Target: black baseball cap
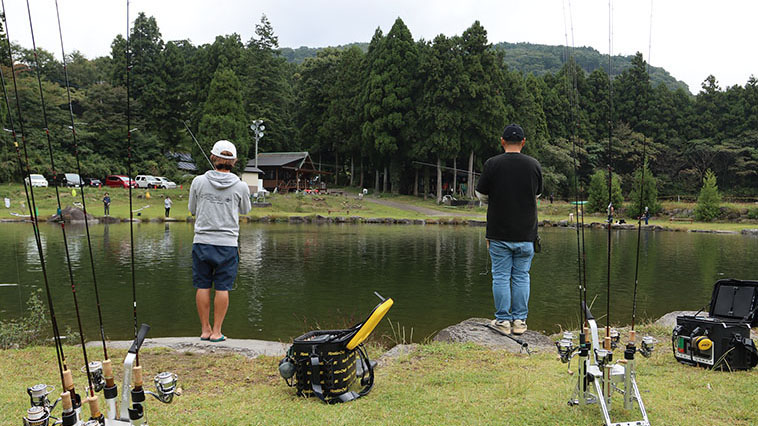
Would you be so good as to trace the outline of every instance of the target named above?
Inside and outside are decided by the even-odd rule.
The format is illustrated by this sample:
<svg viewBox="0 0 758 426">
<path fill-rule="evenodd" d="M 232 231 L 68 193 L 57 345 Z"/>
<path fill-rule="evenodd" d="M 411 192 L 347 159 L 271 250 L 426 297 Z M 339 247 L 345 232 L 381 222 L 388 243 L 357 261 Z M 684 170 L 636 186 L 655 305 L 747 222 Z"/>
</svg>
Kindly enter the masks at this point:
<svg viewBox="0 0 758 426">
<path fill-rule="evenodd" d="M 504 130 L 502 136 L 503 139 L 508 142 L 520 142 L 525 139 L 524 131 L 519 125 L 515 124 L 509 124 Z"/>
</svg>

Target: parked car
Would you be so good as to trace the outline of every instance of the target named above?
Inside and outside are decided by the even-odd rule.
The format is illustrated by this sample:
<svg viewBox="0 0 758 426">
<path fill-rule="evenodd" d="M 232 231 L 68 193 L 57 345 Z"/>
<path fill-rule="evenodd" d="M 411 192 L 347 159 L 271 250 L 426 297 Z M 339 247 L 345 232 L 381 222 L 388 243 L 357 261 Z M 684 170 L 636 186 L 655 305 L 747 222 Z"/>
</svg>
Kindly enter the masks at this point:
<svg viewBox="0 0 758 426">
<path fill-rule="evenodd" d="M 84 178 L 84 184 L 89 186 L 92 187 L 100 187 L 103 185 L 101 180 L 94 178 Z"/>
<path fill-rule="evenodd" d="M 34 187 L 48 187 L 48 182 L 43 175 L 39 174 L 30 174 L 30 176 L 26 177 L 25 180 L 26 184 L 31 186 Z"/>
<path fill-rule="evenodd" d="M 105 185 L 109 187 L 126 188 L 130 185 L 134 188 L 136 187 L 136 182 L 123 175 L 108 175 L 105 180 Z"/>
<path fill-rule="evenodd" d="M 156 177 L 154 178 L 160 181 L 160 183 L 157 187 L 165 189 L 173 189 L 177 187 L 177 185 L 175 182 L 171 181 L 165 177 Z"/>
<path fill-rule="evenodd" d="M 156 188 L 161 186 L 163 182 L 150 175 L 139 175 L 135 177 L 136 184 L 137 182 L 137 187 L 142 188 Z"/>
<path fill-rule="evenodd" d="M 75 173 L 62 173 L 48 179 L 49 185 L 55 185 L 63 187 L 80 187 L 83 185 L 81 177 Z"/>
</svg>

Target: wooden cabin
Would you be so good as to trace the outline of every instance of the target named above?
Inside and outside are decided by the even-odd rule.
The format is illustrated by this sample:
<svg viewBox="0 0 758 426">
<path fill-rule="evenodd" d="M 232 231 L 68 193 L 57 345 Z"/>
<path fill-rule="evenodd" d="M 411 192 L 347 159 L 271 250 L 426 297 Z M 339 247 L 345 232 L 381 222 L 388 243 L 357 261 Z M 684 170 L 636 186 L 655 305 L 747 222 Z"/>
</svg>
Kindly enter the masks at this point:
<svg viewBox="0 0 758 426">
<path fill-rule="evenodd" d="M 317 189 L 326 191 L 326 184 L 320 176 L 332 173 L 320 171 L 315 168 L 308 152 L 271 152 L 269 153 L 258 153 L 258 159 L 257 166 L 260 171 L 264 188 L 270 191 L 287 192 L 294 190 Z M 250 168 L 255 168 L 255 159 L 250 159 L 247 164 L 246 171 Z"/>
</svg>

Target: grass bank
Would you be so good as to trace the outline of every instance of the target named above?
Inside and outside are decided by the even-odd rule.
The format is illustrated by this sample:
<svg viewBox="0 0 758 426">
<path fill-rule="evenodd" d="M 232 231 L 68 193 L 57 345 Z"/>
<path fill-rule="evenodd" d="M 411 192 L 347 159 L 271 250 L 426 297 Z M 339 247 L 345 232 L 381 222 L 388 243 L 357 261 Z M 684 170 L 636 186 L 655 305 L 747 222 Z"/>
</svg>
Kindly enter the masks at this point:
<svg viewBox="0 0 758 426">
<path fill-rule="evenodd" d="M 340 194 L 276 194 L 266 198 L 271 206 L 254 208 L 247 216 L 253 220 L 265 217 L 276 219 L 297 216 L 349 217 L 407 219 L 462 219 L 485 220 L 486 208 L 475 206 L 454 206 L 438 205 L 432 197 L 426 199 L 404 195 L 383 194 L 369 195 L 375 202 L 368 198 L 358 199 L 356 188 L 340 188 Z M 161 189 L 133 189 L 133 210 L 139 210 L 137 218 L 147 220 L 164 217 L 163 199 L 167 196 L 172 198 L 171 217 L 184 221 L 189 215 L 187 207 L 189 188 L 185 186 L 180 189 L 165 190 Z M 748 228 L 758 228 L 758 220 L 741 220 L 707 222 L 671 221 L 667 212 L 692 211 L 696 203 L 664 201 L 664 213 L 651 219 L 649 224 L 677 230 L 738 231 Z M 112 201 L 110 212 L 112 217 L 124 219 L 129 217 L 129 199 L 127 190 L 118 188 L 85 188 L 88 210 L 96 216 L 102 216 L 103 210 L 102 198 L 107 191 Z M 0 207 L 0 218 L 13 219 L 14 214 L 28 214 L 22 184 L 2 184 L 0 188 L 0 198 L 10 198 L 11 208 Z M 539 219 L 554 222 L 569 219 L 569 215 L 575 211 L 573 205 L 557 200 L 553 203 L 541 199 L 538 203 Z M 57 205 L 54 188 L 35 188 L 35 196 L 40 216 L 48 217 L 56 213 Z M 62 206 L 70 206 L 81 202 L 80 192 L 73 194 L 71 188 L 59 190 Z M 755 203 L 725 203 L 724 207 L 736 211 L 756 208 Z M 602 222 L 607 218 L 601 212 L 585 215 L 585 223 Z M 628 223 L 636 223 L 633 219 L 626 218 Z"/>
<path fill-rule="evenodd" d="M 179 373 L 183 395 L 168 406 L 149 400 L 148 413 L 151 423 L 161 425 L 325 425 L 593 425 L 602 423 L 599 407 L 568 407 L 566 403 L 574 382 L 552 352 L 529 356 L 489 350 L 476 345 L 431 343 L 419 346 L 415 351 L 392 360 L 377 370 L 375 388 L 366 398 L 345 405 L 327 406 L 317 400 L 298 398 L 277 373 L 278 357 L 262 357 L 252 360 L 237 355 L 180 353 L 165 349 L 151 349 L 140 352 L 146 378 L 166 369 Z M 651 422 L 657 425 L 756 425 L 758 421 L 755 403 L 758 399 L 758 371 L 725 373 L 684 366 L 674 361 L 662 330 L 654 330 L 662 343 L 650 359 L 638 358 L 638 380 Z M 26 387 L 41 382 L 55 384 L 59 383 L 54 349 L 46 347 L 20 349 L 0 352 L 0 394 L 5 395 L 0 401 L 4 425 L 18 424 L 27 407 Z M 616 421 L 635 420 L 634 413 L 625 412 L 616 399 L 613 414 Z M 66 351 L 71 365 L 77 368 L 83 363 L 78 348 L 70 347 Z M 111 356 L 116 360 L 123 360 L 124 351 L 113 351 Z M 85 378 L 77 372 L 75 381 L 81 390 Z M 369 354 L 375 358 L 381 351 L 373 347 Z M 93 348 L 90 357 L 102 354 Z"/>
</svg>

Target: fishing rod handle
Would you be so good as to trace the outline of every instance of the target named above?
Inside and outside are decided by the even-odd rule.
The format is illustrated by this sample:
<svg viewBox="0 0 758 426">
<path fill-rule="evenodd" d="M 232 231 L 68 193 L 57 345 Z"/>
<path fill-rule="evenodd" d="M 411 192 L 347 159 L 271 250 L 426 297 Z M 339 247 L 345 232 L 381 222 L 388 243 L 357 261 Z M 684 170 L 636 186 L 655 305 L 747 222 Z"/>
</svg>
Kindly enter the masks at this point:
<svg viewBox="0 0 758 426">
<path fill-rule="evenodd" d="M 67 369 L 66 368 L 63 372 L 63 379 L 64 391 L 69 391 L 73 390 L 74 386 L 74 383 L 71 371 Z"/>
<path fill-rule="evenodd" d="M 142 366 L 135 366 L 134 368 L 133 366 L 134 383 L 134 387 L 137 388 L 142 388 L 143 386 L 143 381 Z"/>
<path fill-rule="evenodd" d="M 95 395 L 88 398 L 87 402 L 89 405 L 91 416 L 91 418 L 96 419 L 100 417 L 102 415 L 99 408 L 99 400 L 97 396 L 98 395 Z"/>
<path fill-rule="evenodd" d="M 61 394 L 61 397 L 62 409 L 64 413 L 72 410 L 73 408 L 71 396 L 71 392 L 66 391 Z"/>
<path fill-rule="evenodd" d="M 629 335 L 629 342 L 631 343 L 635 343 L 636 341 L 636 331 L 634 330 L 630 330 Z"/>
<path fill-rule="evenodd" d="M 103 377 L 105 378 L 107 387 L 111 387 L 115 384 L 113 372 L 112 363 L 110 359 L 107 359 L 102 362 L 103 373 Z"/>
</svg>

